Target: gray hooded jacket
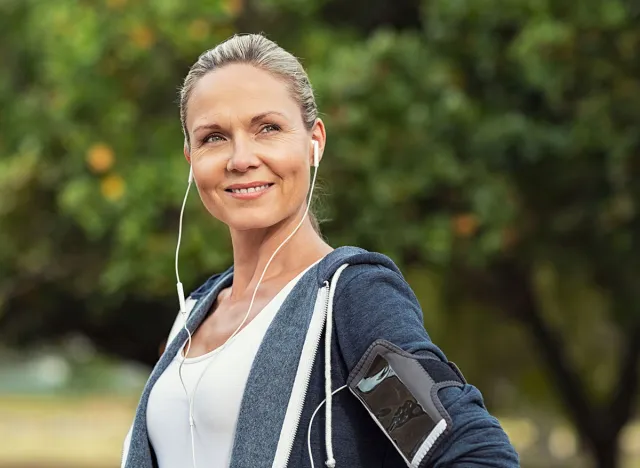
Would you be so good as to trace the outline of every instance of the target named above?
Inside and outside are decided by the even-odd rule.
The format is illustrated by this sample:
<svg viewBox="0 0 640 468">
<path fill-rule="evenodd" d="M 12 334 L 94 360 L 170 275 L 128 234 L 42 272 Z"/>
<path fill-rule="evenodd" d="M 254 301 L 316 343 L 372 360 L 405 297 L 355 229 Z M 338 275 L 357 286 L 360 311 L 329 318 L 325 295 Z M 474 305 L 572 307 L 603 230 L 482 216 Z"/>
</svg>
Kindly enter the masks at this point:
<svg viewBox="0 0 640 468">
<path fill-rule="evenodd" d="M 424 328 L 421 309 L 414 294 L 393 262 L 386 256 L 353 247 L 341 247 L 332 252 L 305 273 L 286 299 L 267 331 L 254 360 L 246 386 L 237 423 L 230 468 L 311 467 L 309 450 L 316 466 L 324 466 L 325 460 L 345 468 L 455 467 L 512 468 L 519 466 L 518 457 L 498 421 L 487 412 L 480 392 L 461 378 L 447 379 L 435 386 L 438 400 L 448 415 L 448 429 L 428 453 L 411 465 L 403 459 L 371 416 L 348 389 L 329 396 L 332 392 L 346 384 L 348 377 L 372 343 L 382 339 L 417 357 L 437 358 L 441 363 L 447 363 L 445 355 L 430 339 Z M 125 441 L 122 466 L 128 468 L 150 468 L 158 466 L 146 427 L 147 404 L 151 389 L 186 340 L 186 331 L 182 328 L 170 342 L 153 370 L 143 391 L 132 427 Z M 192 334 L 206 316 L 219 292 L 232 284 L 234 270 L 213 276 L 189 296 L 194 304 L 187 323 Z M 318 412 L 308 435 L 312 414 L 328 396 L 331 403 Z M 184 467 L 191 466 L 186 459 Z"/>
</svg>

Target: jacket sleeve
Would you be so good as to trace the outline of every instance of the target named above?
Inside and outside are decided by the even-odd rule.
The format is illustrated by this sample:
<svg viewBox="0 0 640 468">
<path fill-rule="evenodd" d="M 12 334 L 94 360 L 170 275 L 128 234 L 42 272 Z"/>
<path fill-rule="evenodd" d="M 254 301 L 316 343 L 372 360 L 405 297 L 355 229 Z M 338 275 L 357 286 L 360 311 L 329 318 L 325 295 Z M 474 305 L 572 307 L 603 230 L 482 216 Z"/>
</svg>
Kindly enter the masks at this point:
<svg viewBox="0 0 640 468">
<path fill-rule="evenodd" d="M 421 309 L 413 291 L 400 274 L 382 265 L 352 265 L 343 272 L 337 289 L 334 304 L 335 331 L 340 349 L 349 371 L 353 369 L 371 344 L 378 339 L 384 339 L 410 353 L 418 355 L 429 352 L 446 362 L 446 356 L 430 339 L 424 327 Z M 496 418 L 488 413 L 479 390 L 472 385 L 466 384 L 461 387 L 447 387 L 440 390 L 438 395 L 452 422 L 452 430 L 434 450 L 429 460 L 429 466 L 435 468 L 453 467 L 478 468 L 508 468 L 519 467 L 518 456 Z M 385 466 L 403 466 L 405 465 L 387 464 Z"/>
</svg>

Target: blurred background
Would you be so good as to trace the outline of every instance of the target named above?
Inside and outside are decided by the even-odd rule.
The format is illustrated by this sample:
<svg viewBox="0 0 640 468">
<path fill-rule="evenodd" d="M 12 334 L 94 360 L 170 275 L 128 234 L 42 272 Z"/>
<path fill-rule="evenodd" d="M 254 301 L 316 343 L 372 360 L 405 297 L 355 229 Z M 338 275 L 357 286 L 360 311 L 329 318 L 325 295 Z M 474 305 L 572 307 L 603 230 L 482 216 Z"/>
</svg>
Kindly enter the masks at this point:
<svg viewBox="0 0 640 468">
<path fill-rule="evenodd" d="M 328 131 L 328 145 L 319 174 L 324 194 L 317 208 L 327 240 L 333 245 L 356 245 L 392 256 L 420 298 L 429 335 L 483 392 L 488 407 L 502 422 L 527 467 L 640 468 L 640 421 L 638 417 L 640 324 L 640 3 L 630 0 L 584 0 L 577 2 L 542 0 L 133 0 L 0 0 L 0 468 L 115 468 L 141 389 L 177 313 L 173 267 L 178 215 L 187 176 L 177 104 L 177 89 L 197 55 L 237 32 L 263 32 L 299 57 L 309 72 Z M 229 267 L 232 258 L 226 229 L 209 216 L 193 192 L 187 207 L 180 271 L 186 289 L 193 290 L 210 275 Z"/>
</svg>

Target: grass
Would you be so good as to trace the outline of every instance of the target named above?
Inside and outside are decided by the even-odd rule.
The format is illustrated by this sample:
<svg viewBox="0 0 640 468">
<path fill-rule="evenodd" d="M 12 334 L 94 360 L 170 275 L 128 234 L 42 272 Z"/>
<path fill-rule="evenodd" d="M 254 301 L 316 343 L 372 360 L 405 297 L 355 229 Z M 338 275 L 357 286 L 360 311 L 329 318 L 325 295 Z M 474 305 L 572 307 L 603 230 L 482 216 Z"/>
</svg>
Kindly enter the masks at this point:
<svg viewBox="0 0 640 468">
<path fill-rule="evenodd" d="M 0 396 L 0 468 L 13 468 L 114 468 L 119 466 L 123 439 L 132 421 L 138 397 L 129 398 L 106 396 L 67 397 L 51 396 L 18 396 Z"/>
<path fill-rule="evenodd" d="M 133 418 L 139 394 L 130 397 L 101 395 L 79 396 L 12 396 L 0 395 L 0 468 L 119 468 L 123 440 Z M 522 451 L 522 464 L 524 468 L 555 467 L 584 467 L 586 458 L 560 461 L 543 454 L 539 448 Z M 640 468 L 640 444 L 637 439 L 640 432 L 640 422 L 636 422 L 627 436 L 627 453 L 622 456 L 621 468 Z M 503 418 L 503 422 L 514 442 L 523 437 L 509 418 Z M 546 439 L 539 441 L 538 446 L 545 444 Z"/>
</svg>

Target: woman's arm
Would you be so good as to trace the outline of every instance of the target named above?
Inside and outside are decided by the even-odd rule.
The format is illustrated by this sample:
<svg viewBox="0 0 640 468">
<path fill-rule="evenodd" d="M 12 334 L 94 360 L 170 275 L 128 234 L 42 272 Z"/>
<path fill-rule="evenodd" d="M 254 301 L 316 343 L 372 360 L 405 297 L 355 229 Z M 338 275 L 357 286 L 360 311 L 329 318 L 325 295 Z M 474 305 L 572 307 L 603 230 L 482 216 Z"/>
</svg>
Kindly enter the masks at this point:
<svg viewBox="0 0 640 468">
<path fill-rule="evenodd" d="M 380 265 L 352 265 L 343 272 L 336 293 L 334 305 L 335 332 L 343 356 L 350 372 L 375 340 L 384 339 L 410 353 L 417 355 L 431 353 L 446 363 L 446 358 L 442 351 L 432 342 L 424 328 L 421 308 L 412 290 L 400 274 Z M 429 458 L 428 466 L 435 468 L 462 466 L 471 468 L 478 467 L 512 468 L 519 466 L 518 456 L 498 422 L 485 408 L 481 394 L 474 386 L 466 384 L 461 387 L 454 386 L 441 389 L 438 393 L 441 402 L 451 418 L 452 429 L 439 444 Z"/>
</svg>

